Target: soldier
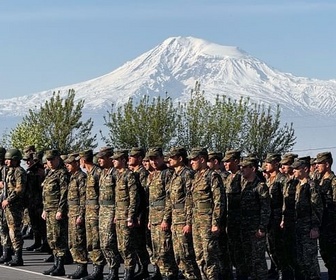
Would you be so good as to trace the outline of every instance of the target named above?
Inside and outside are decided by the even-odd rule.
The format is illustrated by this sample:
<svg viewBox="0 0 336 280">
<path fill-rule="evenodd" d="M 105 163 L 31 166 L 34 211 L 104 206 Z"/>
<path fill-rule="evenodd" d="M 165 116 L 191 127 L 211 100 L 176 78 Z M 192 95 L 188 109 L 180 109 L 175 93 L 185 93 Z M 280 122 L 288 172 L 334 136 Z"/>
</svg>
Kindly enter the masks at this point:
<svg viewBox="0 0 336 280">
<path fill-rule="evenodd" d="M 300 158 L 294 162 L 292 166 L 294 170 L 294 175 L 298 180 L 298 184 L 296 185 L 295 202 L 295 221 L 296 243 L 297 266 L 295 279 L 299 280 L 308 279 L 314 279 L 316 280 L 321 278 L 319 265 L 317 256 L 318 254 L 317 240 L 319 236 L 319 228 L 321 224 L 323 210 L 323 206 L 321 198 L 315 186 L 315 184 L 309 177 L 310 159 L 304 159 Z"/>
<path fill-rule="evenodd" d="M 315 162 L 317 167 L 317 170 L 319 174 L 321 179 L 319 183 L 318 189 L 322 199 L 323 205 L 323 210 L 322 223 L 320 229 L 320 234 L 319 243 L 321 256 L 323 260 L 328 271 L 329 279 L 336 280 L 336 176 L 331 170 L 333 162 L 332 154 L 329 152 L 325 152 L 317 154 Z"/>
<path fill-rule="evenodd" d="M 241 192 L 241 183 L 242 177 L 241 172 L 239 167 L 240 157 L 241 152 L 237 150 L 227 150 L 222 161 L 224 162 L 224 166 L 226 170 L 229 174 L 224 182 L 224 187 L 226 192 L 227 202 L 227 229 L 228 241 L 230 257 L 232 264 L 236 269 L 236 278 L 239 280 L 247 279 L 248 275 L 248 269 L 243 253 L 241 233 L 241 212 L 240 208 Z"/>
<path fill-rule="evenodd" d="M 222 279 L 233 279 L 232 263 L 231 263 L 228 245 L 228 238 L 226 230 L 226 218 L 227 213 L 226 208 L 227 210 L 226 201 L 227 201 L 225 192 L 224 190 L 225 211 L 222 216 L 223 218 L 220 225 L 221 231 L 220 231 L 218 243 L 219 243 L 219 248 L 218 253 L 220 274 Z M 212 170 L 218 173 L 221 177 L 223 182 L 225 181 L 230 174 L 228 171 L 226 171 L 222 161 L 223 157 L 222 153 L 217 151 L 209 151 L 208 156 L 208 167 Z M 225 185 L 224 188 L 225 191 Z"/>
<path fill-rule="evenodd" d="M 110 147 L 102 147 L 96 156 L 99 165 L 102 169 L 99 181 L 99 227 L 100 247 L 107 263 L 109 268 L 109 275 L 104 279 L 110 280 L 114 280 L 118 279 L 118 270 L 120 266 L 120 260 L 117 243 L 116 227 L 114 222 L 115 212 L 115 187 L 116 189 L 115 171 L 111 157 L 113 154 L 113 149 Z"/>
<path fill-rule="evenodd" d="M 283 173 L 286 177 L 286 183 L 284 187 L 283 194 L 282 220 L 280 226 L 283 232 L 284 248 L 284 261 L 282 271 L 282 276 L 283 280 L 290 280 L 294 279 L 294 271 L 296 263 L 295 248 L 295 198 L 296 186 L 298 182 L 293 173 L 293 169 L 291 166 L 297 156 L 296 154 L 285 154 L 282 158 L 280 162 L 282 167 Z"/>
<path fill-rule="evenodd" d="M 6 165 L 9 168 L 5 178 L 6 185 L 2 184 L 3 192 L 2 208 L 4 212 L 8 227 L 10 239 L 13 247 L 14 252 L 14 256 L 11 261 L 5 262 L 6 265 L 13 266 L 23 266 L 22 251 L 23 241 L 21 233 L 21 228 L 23 212 L 23 198 L 26 186 L 27 180 L 27 176 L 25 170 L 20 166 L 20 162 L 22 159 L 22 153 L 17 149 L 13 148 L 6 151 L 5 155 Z"/>
<path fill-rule="evenodd" d="M 175 256 L 175 260 L 179 267 L 185 279 L 200 279 L 200 274 L 195 259 L 195 254 L 192 242 L 192 195 L 191 193 L 192 181 L 194 173 L 191 169 L 185 165 L 188 163 L 187 152 L 183 147 L 176 147 L 171 149 L 168 155 L 170 166 L 175 169 L 167 188 L 166 205 L 166 217 L 173 222 L 171 228 L 173 245 Z"/>
<path fill-rule="evenodd" d="M 193 225 L 193 240 L 197 264 L 200 270 L 202 279 L 215 280 L 219 279 L 218 262 L 218 254 L 217 249 L 221 223 L 225 210 L 224 189 L 221 178 L 219 174 L 209 169 L 207 165 L 208 157 L 208 153 L 206 149 L 202 148 L 193 148 L 188 158 L 191 160 L 191 167 L 196 172 L 192 184 L 192 199 L 194 207 L 193 212 L 193 217 L 192 221 Z"/>
<path fill-rule="evenodd" d="M 80 166 L 85 169 L 87 174 L 86 187 L 86 199 L 85 226 L 86 230 L 87 250 L 90 258 L 93 264 L 93 270 L 91 274 L 87 276 L 81 279 L 88 280 L 99 280 L 103 278 L 103 271 L 105 263 L 105 259 L 100 246 L 99 223 L 99 180 L 101 172 L 101 169 L 97 166 L 93 164 L 93 150 L 91 149 L 79 153 L 80 159 Z"/>
<path fill-rule="evenodd" d="M 129 168 L 134 171 L 137 176 L 140 183 L 138 191 L 140 198 L 140 205 L 139 203 L 137 222 L 133 230 L 135 231 L 135 248 L 137 255 L 138 259 L 139 271 L 135 275 L 135 279 L 143 279 L 149 277 L 148 266 L 150 262 L 149 253 L 146 246 L 151 246 L 150 233 L 147 227 L 148 223 L 148 193 L 147 182 L 149 171 L 145 169 L 142 164 L 145 153 L 144 149 L 137 147 L 133 147 L 129 153 L 128 164 Z"/>
<path fill-rule="evenodd" d="M 154 170 L 149 176 L 149 180 L 148 184 L 149 188 L 149 221 L 148 226 L 151 231 L 153 253 L 152 260 L 154 267 L 154 274 L 151 279 L 160 279 L 159 276 L 161 272 L 162 279 L 175 279 L 179 273 L 175 262 L 172 244 L 170 225 L 171 221 L 165 215 L 166 193 L 168 186 L 168 182 L 172 175 L 172 170 L 167 168 L 165 164 L 162 149 L 157 147 L 153 147 L 148 150 L 147 154 L 150 160 L 150 164 Z"/>
<path fill-rule="evenodd" d="M 9 231 L 5 216 L 4 210 L 3 210 L 1 206 L 0 215 L 0 237 L 1 241 L 2 249 L 0 260 L 0 264 L 2 264 L 11 260 L 10 252 L 11 247 L 11 243 L 9 235 Z M 5 159 L 6 149 L 2 147 L 0 147 L 0 197 L 1 197 L 0 201 L 1 203 L 4 199 L 4 187 L 6 183 L 5 179 L 8 171 L 8 167 L 5 164 Z"/>
<path fill-rule="evenodd" d="M 266 182 L 269 190 L 269 195 L 271 203 L 271 213 L 269 227 L 268 225 L 267 238 L 268 252 L 270 256 L 271 260 L 271 268 L 268 275 L 272 278 L 282 278 L 282 272 L 285 261 L 285 257 L 284 250 L 285 246 L 283 236 L 283 232 L 280 226 L 282 218 L 283 196 L 284 187 L 286 182 L 286 176 L 279 171 L 280 167 L 281 155 L 274 153 L 268 153 L 265 159 L 266 167 L 266 172 L 270 175 Z"/>
<path fill-rule="evenodd" d="M 246 259 L 247 265 L 249 268 L 250 276 L 254 279 L 267 280 L 267 265 L 265 256 L 266 248 L 266 232 L 269 221 L 271 211 L 269 194 L 267 186 L 257 177 L 256 172 L 255 163 L 250 159 L 244 159 L 240 164 L 240 166 L 243 178 L 242 185 L 240 206 L 241 212 L 241 234 L 243 242 L 243 253 Z"/>
<path fill-rule="evenodd" d="M 85 227 L 85 220 L 86 178 L 86 174 L 80 169 L 79 158 L 78 154 L 70 154 L 64 162 L 69 173 L 71 174 L 68 187 L 68 192 L 67 201 L 69 209 L 68 210 L 68 240 L 70 252 L 75 263 L 77 263 L 77 268 L 74 273 L 67 275 L 68 278 L 73 279 L 79 279 L 88 275 L 87 266 L 88 261 L 87 258 L 86 242 Z"/>
<path fill-rule="evenodd" d="M 54 258 L 54 265 L 50 268 L 42 273 L 46 275 L 59 276 L 65 276 L 64 261 L 67 248 L 68 221 L 67 216 L 67 204 L 68 182 L 69 180 L 67 171 L 60 158 L 60 154 L 58 150 L 53 149 L 45 152 L 48 167 L 50 169 L 42 184 L 43 190 L 42 194 L 43 200 L 43 207 L 42 218 L 46 221 L 47 233 L 47 240 L 49 245 L 53 252 Z"/>
<path fill-rule="evenodd" d="M 135 240 L 134 235 L 135 233 L 133 229 L 137 221 L 138 206 L 140 201 L 139 199 L 138 186 L 141 184 L 135 174 L 127 168 L 128 152 L 123 150 L 117 150 L 112 157 L 114 166 L 116 170 L 116 179 L 115 196 L 116 200 L 115 209 L 115 216 L 114 220 L 116 225 L 118 248 L 124 260 L 125 270 L 123 280 L 129 280 L 134 279 L 134 271 L 136 263 L 136 253 L 134 243 Z"/>
</svg>

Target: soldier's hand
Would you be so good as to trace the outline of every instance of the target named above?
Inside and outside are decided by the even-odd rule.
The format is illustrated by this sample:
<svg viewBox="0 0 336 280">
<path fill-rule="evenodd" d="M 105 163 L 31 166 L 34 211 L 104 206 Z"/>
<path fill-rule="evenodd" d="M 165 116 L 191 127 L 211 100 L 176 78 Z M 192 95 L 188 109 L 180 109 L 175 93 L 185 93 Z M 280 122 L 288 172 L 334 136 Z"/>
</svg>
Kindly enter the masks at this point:
<svg viewBox="0 0 336 280">
<path fill-rule="evenodd" d="M 310 238 L 313 239 L 317 239 L 319 236 L 319 230 L 317 228 L 313 228 L 312 230 L 311 228 L 310 234 Z"/>
<path fill-rule="evenodd" d="M 5 209 L 8 205 L 9 203 L 7 199 L 3 201 L 2 202 L 2 209 Z"/>
<path fill-rule="evenodd" d="M 283 229 L 285 224 L 284 225 L 284 221 L 281 221 L 280 226 L 281 229 Z"/>
<path fill-rule="evenodd" d="M 78 216 L 76 220 L 76 225 L 82 225 L 84 221 L 83 222 L 83 217 L 82 216 Z"/>
<path fill-rule="evenodd" d="M 4 185 L 3 187 L 3 183 L 4 182 L 0 181 L 0 189 L 3 189 Z"/>
<path fill-rule="evenodd" d="M 149 222 L 147 226 L 148 230 L 151 230 L 151 224 Z"/>
<path fill-rule="evenodd" d="M 219 234 L 220 230 L 218 226 L 212 226 L 211 231 L 213 234 Z"/>
<path fill-rule="evenodd" d="M 183 232 L 183 234 L 188 235 L 186 234 L 191 234 L 192 232 L 192 226 L 190 225 L 185 225 L 182 230 Z"/>
<path fill-rule="evenodd" d="M 44 220 L 46 220 L 46 211 L 43 211 L 41 215 L 41 218 Z"/>
<path fill-rule="evenodd" d="M 64 217 L 62 217 L 62 213 L 61 212 L 57 212 L 55 217 L 57 221 L 58 220 L 60 220 Z"/>
<path fill-rule="evenodd" d="M 129 228 L 133 228 L 134 226 L 134 225 L 133 221 L 127 221 L 127 225 Z"/>
<path fill-rule="evenodd" d="M 163 221 L 162 220 L 161 226 L 161 230 L 164 231 L 168 231 L 169 229 L 169 224 L 167 222 Z"/>
<path fill-rule="evenodd" d="M 258 230 L 255 235 L 257 238 L 261 238 L 265 237 L 265 232 L 259 229 Z"/>
</svg>

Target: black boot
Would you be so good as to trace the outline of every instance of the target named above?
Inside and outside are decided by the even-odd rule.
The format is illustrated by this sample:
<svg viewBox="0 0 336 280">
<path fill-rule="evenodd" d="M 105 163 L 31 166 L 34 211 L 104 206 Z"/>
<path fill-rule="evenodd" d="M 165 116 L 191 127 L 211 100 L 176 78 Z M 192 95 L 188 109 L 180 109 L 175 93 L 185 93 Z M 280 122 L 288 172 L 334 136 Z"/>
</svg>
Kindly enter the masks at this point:
<svg viewBox="0 0 336 280">
<path fill-rule="evenodd" d="M 32 226 L 28 226 L 28 227 L 25 234 L 22 236 L 22 239 L 33 239 L 34 236 L 33 231 L 31 227 Z"/>
<path fill-rule="evenodd" d="M 115 268 L 110 268 L 109 270 L 109 274 L 103 279 L 106 280 L 118 280 L 119 278 L 118 274 L 119 268 L 117 267 Z"/>
<path fill-rule="evenodd" d="M 51 254 L 50 256 L 44 259 L 43 258 L 43 262 L 54 262 L 55 260 L 54 255 Z"/>
<path fill-rule="evenodd" d="M 41 236 L 37 233 L 35 233 L 35 239 L 34 244 L 30 246 L 25 248 L 28 251 L 34 251 L 38 248 L 41 247 Z"/>
<path fill-rule="evenodd" d="M 134 278 L 134 270 L 129 269 L 125 269 L 124 273 L 124 277 L 123 280 L 133 280 Z"/>
<path fill-rule="evenodd" d="M 3 264 L 10 261 L 11 259 L 10 252 L 10 248 L 6 246 L 4 246 L 2 252 L 2 256 L 0 258 L 0 264 Z"/>
<path fill-rule="evenodd" d="M 145 279 L 149 277 L 148 266 L 149 265 L 140 265 L 140 268 L 138 272 L 134 275 L 134 279 L 137 280 L 141 280 Z"/>
<path fill-rule="evenodd" d="M 57 260 L 57 265 L 55 269 L 56 270 L 54 270 L 49 274 L 52 276 L 64 276 L 65 274 L 64 262 L 64 258 L 63 256 L 61 257 L 56 257 L 55 255 L 55 257 Z"/>
<path fill-rule="evenodd" d="M 154 265 L 153 268 L 154 268 L 152 276 L 151 276 L 147 278 L 143 278 L 146 280 L 161 280 L 162 278 L 160 271 L 157 265 Z"/>
<path fill-rule="evenodd" d="M 54 262 L 53 266 L 49 269 L 45 271 L 42 272 L 42 274 L 46 275 L 50 275 L 51 271 L 52 272 L 57 268 L 58 264 L 58 258 L 53 256 L 54 255 L 50 255 L 53 257 Z"/>
<path fill-rule="evenodd" d="M 14 252 L 14 255 L 11 261 L 7 262 L 5 262 L 5 265 L 12 266 L 23 266 L 22 249 L 19 249 Z"/>
<path fill-rule="evenodd" d="M 78 264 L 77 267 L 76 271 L 72 274 L 67 275 L 67 278 L 72 279 L 79 279 L 88 275 L 87 266 L 87 264 Z"/>
<path fill-rule="evenodd" d="M 26 234 L 28 227 L 28 225 L 23 225 L 20 232 L 21 232 L 21 236 L 24 236 Z"/>
<path fill-rule="evenodd" d="M 92 273 L 85 277 L 81 278 L 83 280 L 103 280 L 103 270 L 104 266 L 102 265 L 95 265 L 94 263 L 93 268 L 93 269 Z"/>
</svg>

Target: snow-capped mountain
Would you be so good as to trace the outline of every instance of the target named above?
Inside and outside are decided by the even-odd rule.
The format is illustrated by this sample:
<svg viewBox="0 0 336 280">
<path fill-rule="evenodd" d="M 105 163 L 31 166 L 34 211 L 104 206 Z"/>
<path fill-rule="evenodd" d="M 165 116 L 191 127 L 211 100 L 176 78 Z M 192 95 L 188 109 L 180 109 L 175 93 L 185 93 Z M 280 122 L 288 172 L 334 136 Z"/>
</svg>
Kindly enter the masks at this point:
<svg viewBox="0 0 336 280">
<path fill-rule="evenodd" d="M 219 45 L 191 37 L 173 37 L 167 39 L 159 45 L 108 74 L 94 79 L 76 84 L 61 87 L 17 98 L 0 100 L 0 116 L 19 115 L 24 114 L 30 108 L 38 107 L 52 96 L 53 91 L 59 91 L 65 96 L 68 90 L 72 88 L 76 91 L 76 98 L 85 100 L 85 113 L 104 111 L 111 108 L 111 102 L 120 105 L 126 102 L 130 97 L 137 98 L 146 94 L 152 96 L 166 93 L 174 99 L 183 101 L 190 96 L 190 91 L 194 86 L 196 81 L 200 82 L 207 98 L 214 99 L 218 94 L 237 99 L 241 96 L 249 97 L 252 102 L 262 102 L 273 106 L 279 104 L 283 111 L 284 120 L 311 124 L 311 116 L 316 121 L 327 117 L 336 120 L 336 79 L 327 81 L 297 77 L 291 74 L 281 72 L 269 66 L 264 62 L 254 57 L 237 47 Z"/>
</svg>

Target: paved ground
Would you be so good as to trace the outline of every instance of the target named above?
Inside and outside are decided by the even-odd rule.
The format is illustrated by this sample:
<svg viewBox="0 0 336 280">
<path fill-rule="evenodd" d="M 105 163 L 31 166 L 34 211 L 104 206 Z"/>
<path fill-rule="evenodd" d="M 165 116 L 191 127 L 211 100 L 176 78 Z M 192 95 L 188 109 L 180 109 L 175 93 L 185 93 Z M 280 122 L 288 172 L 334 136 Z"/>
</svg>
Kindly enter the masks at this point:
<svg viewBox="0 0 336 280">
<path fill-rule="evenodd" d="M 4 265 L 0 265 L 0 280 L 29 280 L 52 279 L 69 279 L 65 277 L 57 277 L 42 275 L 42 271 L 49 269 L 53 263 L 46 263 L 42 260 L 48 256 L 46 253 L 42 253 L 28 252 L 24 250 L 23 256 L 24 260 L 24 266 L 20 267 L 14 267 L 12 268 Z M 327 275 L 326 270 L 321 259 L 319 258 L 322 275 L 322 280 L 326 280 L 328 278 Z M 75 264 L 65 266 L 66 273 L 70 273 L 74 272 L 76 268 Z M 25 240 L 24 248 L 32 244 L 32 240 Z M 123 272 L 120 268 L 119 276 L 121 280 Z M 90 273 L 92 270 L 92 265 L 88 265 L 88 269 Z M 105 266 L 105 273 L 108 274 L 108 270 Z"/>
</svg>

